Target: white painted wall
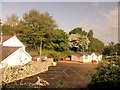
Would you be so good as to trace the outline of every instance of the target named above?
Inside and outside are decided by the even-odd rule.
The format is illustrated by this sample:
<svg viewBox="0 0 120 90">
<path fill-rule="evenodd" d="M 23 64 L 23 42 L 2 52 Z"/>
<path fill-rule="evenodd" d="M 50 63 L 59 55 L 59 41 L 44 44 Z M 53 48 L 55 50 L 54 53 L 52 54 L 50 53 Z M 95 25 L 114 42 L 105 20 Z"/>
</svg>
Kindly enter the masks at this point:
<svg viewBox="0 0 120 90">
<path fill-rule="evenodd" d="M 94 52 L 92 55 L 92 60 L 96 60 L 98 62 L 102 60 L 102 55 L 96 55 Z"/>
<path fill-rule="evenodd" d="M 21 64 L 23 65 L 31 61 L 32 59 L 32 58 L 26 51 L 22 50 L 21 61 L 23 62 Z"/>
<path fill-rule="evenodd" d="M 80 57 L 74 56 L 76 55 L 71 55 L 71 60 L 74 61 L 78 61 L 83 62 L 83 57 L 82 56 Z"/>
<path fill-rule="evenodd" d="M 90 54 L 92 55 L 83 55 L 81 59 L 77 59 L 83 62 L 92 62 L 92 60 L 96 60 L 98 62 L 102 60 L 102 55 L 97 55 L 94 53 Z"/>
<path fill-rule="evenodd" d="M 98 62 L 102 60 L 102 55 L 99 55 L 97 61 L 98 59 Z"/>
<path fill-rule="evenodd" d="M 83 62 L 91 62 L 92 58 L 92 56 L 90 55 L 83 55 Z"/>
<path fill-rule="evenodd" d="M 7 65 L 7 67 L 19 65 L 22 65 L 28 63 L 30 60 L 31 62 L 32 57 L 25 51 L 20 48 L 6 58 L 0 63 L 2 63 L 6 65 Z"/>
<path fill-rule="evenodd" d="M 12 47 L 10 46 L 15 47 L 22 47 L 23 50 L 25 50 L 25 45 L 23 45 L 23 43 L 15 36 L 12 37 L 4 42 L 3 41 L 3 46 L 5 46 Z"/>
</svg>

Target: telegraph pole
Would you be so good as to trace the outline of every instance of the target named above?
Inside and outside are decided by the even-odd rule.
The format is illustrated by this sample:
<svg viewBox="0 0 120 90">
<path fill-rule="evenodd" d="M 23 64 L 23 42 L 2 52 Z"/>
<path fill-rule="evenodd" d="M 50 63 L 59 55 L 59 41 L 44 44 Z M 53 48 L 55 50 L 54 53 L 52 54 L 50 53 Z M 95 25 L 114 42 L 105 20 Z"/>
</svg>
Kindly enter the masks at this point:
<svg viewBox="0 0 120 90">
<path fill-rule="evenodd" d="M 40 48 L 40 59 L 41 61 L 41 57 L 42 45 L 42 39 L 41 37 Z"/>
</svg>

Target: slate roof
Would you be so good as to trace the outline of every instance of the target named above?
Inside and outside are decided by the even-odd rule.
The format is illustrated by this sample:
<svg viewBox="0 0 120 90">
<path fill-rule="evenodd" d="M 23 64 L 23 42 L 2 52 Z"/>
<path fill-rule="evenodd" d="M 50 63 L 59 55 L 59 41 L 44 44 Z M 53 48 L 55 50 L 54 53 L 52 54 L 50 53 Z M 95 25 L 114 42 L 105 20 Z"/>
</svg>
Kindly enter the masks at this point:
<svg viewBox="0 0 120 90">
<path fill-rule="evenodd" d="M 90 55 L 94 53 L 92 52 L 79 52 L 72 54 L 78 57 L 80 57 L 84 55 Z M 93 52 L 97 55 L 101 55 L 101 54 L 97 52 Z"/>
<path fill-rule="evenodd" d="M 21 47 L 10 47 L 4 46 L 0 46 L 0 61 L 4 60 L 6 58 L 14 52 L 20 48 Z"/>
<path fill-rule="evenodd" d="M 79 52 L 79 54 L 84 55 L 90 55 L 94 52 Z"/>
<path fill-rule="evenodd" d="M 2 42 L 4 42 L 12 37 L 13 36 L 7 36 L 3 35 L 2 40 Z"/>
</svg>

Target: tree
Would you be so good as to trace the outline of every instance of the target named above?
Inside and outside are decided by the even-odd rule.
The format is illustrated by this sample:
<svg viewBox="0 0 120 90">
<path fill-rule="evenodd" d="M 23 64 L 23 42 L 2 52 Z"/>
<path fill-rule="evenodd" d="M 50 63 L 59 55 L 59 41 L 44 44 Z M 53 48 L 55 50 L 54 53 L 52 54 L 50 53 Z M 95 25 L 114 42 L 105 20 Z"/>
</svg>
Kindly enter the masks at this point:
<svg viewBox="0 0 120 90">
<path fill-rule="evenodd" d="M 88 39 L 89 37 L 90 43 L 88 47 L 88 51 L 93 52 L 98 52 L 102 53 L 104 49 L 104 43 L 100 40 L 96 38 L 93 37 L 94 33 L 93 34 L 93 30 L 90 30 L 87 35 Z"/>
<path fill-rule="evenodd" d="M 87 35 L 87 37 L 90 38 L 88 39 L 93 38 L 93 32 L 94 31 L 90 30 Z"/>
<path fill-rule="evenodd" d="M 90 43 L 88 47 L 89 48 L 88 51 L 93 52 L 98 52 L 102 53 L 104 49 L 104 43 L 98 39 L 96 38 L 91 38 L 90 41 Z"/>
<path fill-rule="evenodd" d="M 47 12 L 45 13 L 40 13 L 38 10 L 34 9 L 33 9 L 23 14 L 23 19 L 20 20 L 18 25 L 13 28 L 16 30 L 14 30 L 17 34 L 19 38 L 20 36 L 20 40 L 25 43 L 28 47 L 35 49 L 37 49 L 39 46 L 42 38 L 43 43 L 45 39 L 44 36 L 45 35 L 47 31 L 54 30 L 57 28 L 57 25 L 55 21 Z"/>
<path fill-rule="evenodd" d="M 13 34 L 15 31 L 15 29 L 9 25 L 2 25 L 2 29 L 3 35 L 13 35 Z"/>
<path fill-rule="evenodd" d="M 32 30 L 37 31 L 38 31 L 53 30 L 57 28 L 57 25 L 55 21 L 52 17 L 53 16 L 50 16 L 47 12 L 45 13 L 40 13 L 38 10 L 34 9 L 33 9 L 23 15 L 23 23 L 24 23 L 26 27 L 30 27 Z"/>
<path fill-rule="evenodd" d="M 117 53 L 115 54 L 120 55 L 120 43 L 116 43 L 114 46 L 115 50 Z"/>
<path fill-rule="evenodd" d="M 120 61 L 119 63 L 120 58 L 118 57 L 110 57 L 108 58 L 107 58 L 101 62 L 99 64 L 97 68 L 97 72 L 93 75 L 92 76 L 92 81 L 91 90 L 96 88 L 100 90 L 107 89 L 109 88 L 116 89 L 120 88 L 119 84 L 120 86 Z"/>
<path fill-rule="evenodd" d="M 86 51 L 88 48 L 89 43 L 90 43 L 88 38 L 86 38 L 88 37 L 83 35 L 77 34 L 71 34 L 69 38 L 70 42 L 70 47 L 73 51 L 77 52 L 75 51 Z"/>
<path fill-rule="evenodd" d="M 104 43 L 98 39 L 93 37 L 93 31 L 91 30 L 88 33 L 84 31 L 82 28 L 78 27 L 72 30 L 69 33 L 70 34 L 70 38 L 73 37 L 73 38 L 77 38 L 77 40 L 70 40 L 71 43 L 70 43 L 70 46 L 72 46 L 73 49 L 74 49 L 74 51 L 89 51 L 89 52 L 102 52 L 104 48 Z M 72 36 L 72 34 L 75 34 L 74 36 L 76 37 L 74 37 Z M 77 37 L 75 35 L 77 35 Z"/>
<path fill-rule="evenodd" d="M 41 41 L 42 43 L 42 49 L 49 50 L 53 50 L 59 52 L 63 52 L 69 49 L 68 46 L 69 46 L 68 43 L 68 35 L 62 30 L 57 28 L 57 25 L 55 21 L 47 12 L 43 13 L 41 13 L 37 10 L 35 9 L 33 9 L 28 12 L 24 13 L 23 17 L 24 18 L 20 20 L 18 25 L 14 27 L 15 29 L 15 31 L 20 38 L 21 41 L 25 43 L 28 47 L 28 48 L 36 50 L 38 50 L 40 46 Z"/>
<path fill-rule="evenodd" d="M 103 53 L 105 55 L 111 56 L 116 55 L 120 55 L 120 43 L 116 43 L 116 45 L 113 41 L 108 44 L 110 45 L 105 46 Z"/>
<path fill-rule="evenodd" d="M 51 49 L 52 51 L 52 49 L 56 51 L 61 52 L 68 50 L 68 45 L 69 47 L 68 42 L 68 36 L 64 31 L 60 29 L 56 29 L 56 30 L 49 31 L 48 30 L 44 36 L 45 39 L 43 43 L 43 48 L 47 49 Z"/>
<path fill-rule="evenodd" d="M 19 18 L 15 13 L 11 15 L 12 16 L 7 17 L 7 19 L 4 24 L 5 25 L 9 25 L 13 27 L 19 24 Z"/>
<path fill-rule="evenodd" d="M 76 27 L 78 28 L 75 28 L 68 33 L 71 34 L 76 34 L 85 35 L 86 37 L 87 33 L 88 32 L 86 32 L 80 27 Z"/>
</svg>

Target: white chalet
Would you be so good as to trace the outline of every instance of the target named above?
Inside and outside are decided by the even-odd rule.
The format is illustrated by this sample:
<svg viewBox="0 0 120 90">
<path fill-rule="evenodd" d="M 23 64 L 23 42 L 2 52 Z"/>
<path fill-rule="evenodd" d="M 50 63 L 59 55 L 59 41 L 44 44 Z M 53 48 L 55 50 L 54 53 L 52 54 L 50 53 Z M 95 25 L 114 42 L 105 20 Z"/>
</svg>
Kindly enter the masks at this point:
<svg viewBox="0 0 120 90">
<path fill-rule="evenodd" d="M 3 41 L 1 46 L 0 47 L 0 57 L 1 55 L 0 59 L 1 57 L 0 62 L 0 68 L 8 67 L 13 66 L 19 65 L 23 65 L 31 61 L 32 59 L 32 58 L 25 50 L 25 45 L 23 45 L 23 43 L 15 36 L 11 37 L 7 36 L 2 38 L 4 39 L 1 41 Z"/>
<path fill-rule="evenodd" d="M 102 59 L 102 54 L 95 52 L 97 53 L 93 52 L 78 52 L 80 53 L 76 53 L 72 55 L 71 56 L 71 60 L 73 61 L 77 61 L 85 63 L 90 62 L 100 62 Z"/>
<path fill-rule="evenodd" d="M 4 46 L 13 47 L 22 47 L 23 50 L 25 50 L 25 45 L 23 45 L 23 44 L 15 35 L 12 37 L 9 36 L 3 37 L 3 41 L 2 45 Z"/>
</svg>

